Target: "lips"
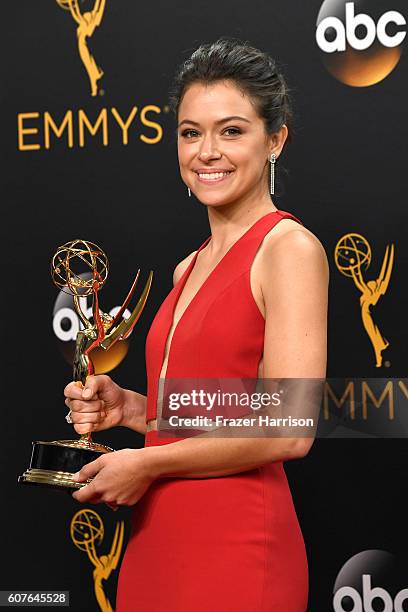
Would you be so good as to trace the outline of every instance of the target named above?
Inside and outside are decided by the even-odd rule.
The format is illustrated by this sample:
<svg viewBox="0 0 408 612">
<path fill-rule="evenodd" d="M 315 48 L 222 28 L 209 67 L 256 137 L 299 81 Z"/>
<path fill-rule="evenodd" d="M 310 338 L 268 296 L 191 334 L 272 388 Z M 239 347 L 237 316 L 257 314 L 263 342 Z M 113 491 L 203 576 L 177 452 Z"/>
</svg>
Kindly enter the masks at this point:
<svg viewBox="0 0 408 612">
<path fill-rule="evenodd" d="M 208 170 L 204 171 L 199 171 L 201 170 L 196 171 L 197 176 L 199 181 L 206 184 L 211 184 L 220 182 L 227 179 L 233 171 L 229 170 L 215 170 L 215 169 L 210 172 Z"/>
</svg>

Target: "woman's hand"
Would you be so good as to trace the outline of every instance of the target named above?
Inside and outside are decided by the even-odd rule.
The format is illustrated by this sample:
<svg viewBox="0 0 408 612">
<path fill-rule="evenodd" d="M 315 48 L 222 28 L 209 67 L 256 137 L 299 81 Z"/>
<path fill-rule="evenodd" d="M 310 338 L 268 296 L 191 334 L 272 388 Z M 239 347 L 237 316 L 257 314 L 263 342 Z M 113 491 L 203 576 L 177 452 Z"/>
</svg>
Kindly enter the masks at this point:
<svg viewBox="0 0 408 612">
<path fill-rule="evenodd" d="M 77 473 L 73 475 L 73 479 L 78 482 L 84 482 L 89 478 L 93 478 L 92 482 L 79 490 L 73 493 L 73 498 L 82 503 L 106 503 L 114 509 L 118 506 L 132 506 L 139 500 L 149 487 L 156 477 L 148 460 L 149 454 L 144 449 L 125 449 L 105 454 L 94 461 L 87 464 Z"/>
<path fill-rule="evenodd" d="M 88 376 L 84 389 L 75 382 L 69 383 L 65 388 L 64 393 L 66 397 L 65 403 L 71 411 L 71 416 L 75 431 L 79 434 L 83 434 L 95 431 L 101 431 L 123 424 L 125 413 L 126 395 L 126 391 L 119 386 L 107 375 L 97 375 L 93 376 Z"/>
</svg>

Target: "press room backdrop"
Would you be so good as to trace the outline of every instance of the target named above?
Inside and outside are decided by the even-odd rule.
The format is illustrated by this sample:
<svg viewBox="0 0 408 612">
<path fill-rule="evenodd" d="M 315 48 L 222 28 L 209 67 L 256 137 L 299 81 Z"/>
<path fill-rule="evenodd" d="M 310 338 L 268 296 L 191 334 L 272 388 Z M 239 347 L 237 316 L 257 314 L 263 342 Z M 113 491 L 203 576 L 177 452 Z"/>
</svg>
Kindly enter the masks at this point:
<svg viewBox="0 0 408 612">
<path fill-rule="evenodd" d="M 189 198 L 178 171 L 174 118 L 168 110 L 168 91 L 175 68 L 198 45 L 228 34 L 248 41 L 279 59 L 292 91 L 296 115 L 294 141 L 286 148 L 279 167 L 277 207 L 295 214 L 324 244 L 331 267 L 328 377 L 354 377 L 357 399 L 365 379 L 382 378 L 405 409 L 408 350 L 406 283 L 408 276 L 406 157 L 408 91 L 405 46 L 407 7 L 401 0 L 344 1 L 340 0 L 220 2 L 135 2 L 120 0 L 23 0 L 2 5 L 1 68 L 1 164 L 2 208 L 1 241 L 2 340 L 1 463 L 1 589 L 70 590 L 72 610 L 85 611 L 114 608 L 118 568 L 102 580 L 99 557 L 111 554 L 115 531 L 118 537 L 117 556 L 123 551 L 129 531 L 129 510 L 113 513 L 105 506 L 81 506 L 63 493 L 17 486 L 17 477 L 28 467 L 32 440 L 70 438 L 73 429 L 64 422 L 63 388 L 72 377 L 67 358 L 78 323 L 51 281 L 48 268 L 56 246 L 80 236 L 103 246 L 111 264 L 109 280 L 99 297 L 106 312 L 119 305 L 139 267 L 143 285 L 151 268 L 155 273 L 148 303 L 123 354 L 112 357 L 110 375 L 123 386 L 146 392 L 144 345 L 150 323 L 171 286 L 174 266 L 210 234 L 205 207 L 193 197 Z M 404 497 L 408 452 L 406 439 L 318 439 L 306 459 L 285 463 L 308 552 L 311 579 L 309 611 L 371 609 L 369 588 L 363 593 L 363 574 L 370 576 L 371 587 L 381 587 L 395 603 L 395 610 L 408 610 L 407 602 L 399 592 L 408 586 L 408 579 L 399 577 L 397 565 L 403 563 L 408 540 Z M 143 446 L 143 437 L 118 429 L 94 437 L 116 448 Z M 348 597 L 334 597 L 334 591 L 349 586 Z M 234 578 L 234 567 L 225 567 L 226 580 Z M 353 280 L 352 266 L 364 281 L 359 284 Z M 95 590 L 99 583 L 104 594 L 97 602 Z M 373 609 L 382 610 L 381 597 L 373 602 Z"/>
</svg>

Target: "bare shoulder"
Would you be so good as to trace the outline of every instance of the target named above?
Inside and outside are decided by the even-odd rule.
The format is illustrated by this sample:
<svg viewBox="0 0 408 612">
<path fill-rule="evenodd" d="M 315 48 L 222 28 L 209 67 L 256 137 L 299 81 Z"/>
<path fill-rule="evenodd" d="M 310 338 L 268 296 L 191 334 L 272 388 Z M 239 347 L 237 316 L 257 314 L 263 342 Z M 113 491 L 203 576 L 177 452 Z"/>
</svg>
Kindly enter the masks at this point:
<svg viewBox="0 0 408 612">
<path fill-rule="evenodd" d="M 325 274 L 329 275 L 329 266 L 326 252 L 321 242 L 315 234 L 297 222 L 291 219 L 283 219 L 276 227 L 281 226 L 280 231 L 273 234 L 269 233 L 266 237 L 265 243 L 261 252 L 260 263 L 263 268 L 272 266 L 276 269 L 282 266 L 286 268 L 291 267 L 299 267 L 303 262 L 310 265 L 318 265 L 325 269 Z"/>
<path fill-rule="evenodd" d="M 192 259 L 197 251 L 194 251 L 191 253 L 185 258 L 177 264 L 174 270 L 173 277 L 173 285 L 175 286 L 189 265 Z"/>
<path fill-rule="evenodd" d="M 275 305 L 276 300 L 287 300 L 288 294 L 298 297 L 313 294 L 315 299 L 323 300 L 322 296 L 328 294 L 329 276 L 329 265 L 325 250 L 319 239 L 309 230 L 292 219 L 282 219 L 264 238 L 254 260 L 254 264 L 251 274 L 251 287 L 255 301 L 264 317 L 268 311 L 267 302 Z M 280 226 L 279 231 L 273 232 Z"/>
</svg>

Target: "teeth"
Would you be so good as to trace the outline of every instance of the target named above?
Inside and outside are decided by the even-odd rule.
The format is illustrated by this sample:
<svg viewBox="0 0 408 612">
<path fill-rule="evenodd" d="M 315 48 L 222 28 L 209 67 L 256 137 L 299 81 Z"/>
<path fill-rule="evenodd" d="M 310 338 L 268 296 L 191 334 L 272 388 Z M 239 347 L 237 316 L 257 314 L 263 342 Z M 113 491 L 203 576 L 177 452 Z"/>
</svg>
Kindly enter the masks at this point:
<svg viewBox="0 0 408 612">
<path fill-rule="evenodd" d="M 226 172 L 220 173 L 222 172 L 218 172 L 216 173 L 199 173 L 199 177 L 205 179 L 210 180 L 214 179 L 218 179 L 229 174 L 230 174 L 230 172 Z"/>
</svg>

